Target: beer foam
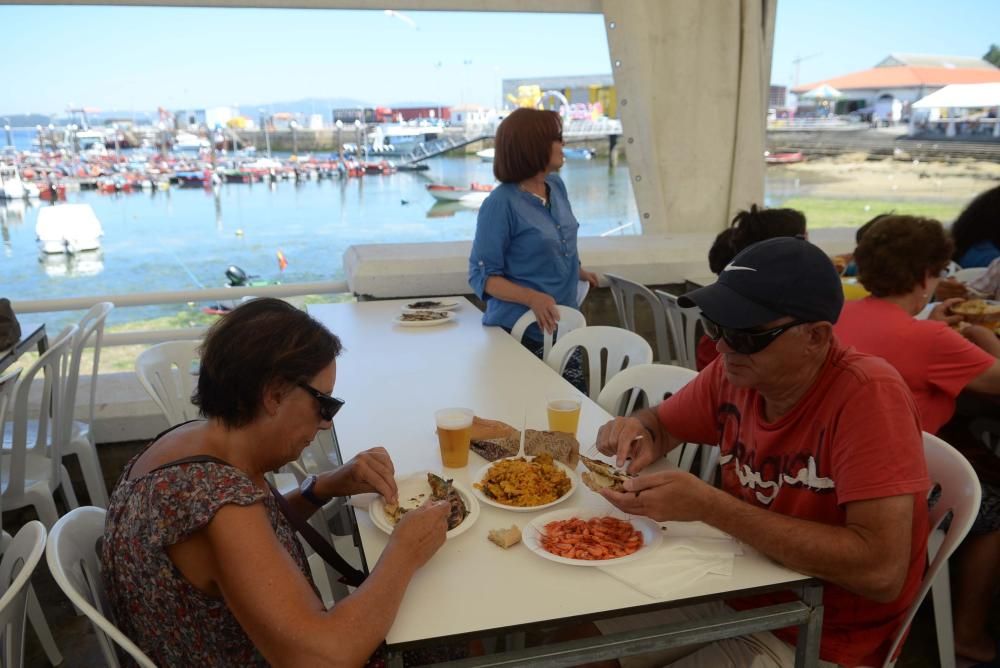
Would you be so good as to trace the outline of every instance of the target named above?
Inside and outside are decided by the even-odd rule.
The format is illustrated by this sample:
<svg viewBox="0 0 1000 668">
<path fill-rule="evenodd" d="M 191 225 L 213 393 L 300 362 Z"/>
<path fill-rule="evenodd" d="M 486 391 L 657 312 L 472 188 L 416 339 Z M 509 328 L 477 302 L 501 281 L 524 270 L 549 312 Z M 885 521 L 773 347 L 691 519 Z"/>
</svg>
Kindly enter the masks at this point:
<svg viewBox="0 0 1000 668">
<path fill-rule="evenodd" d="M 460 409 L 443 409 L 435 414 L 436 423 L 439 428 L 448 429 L 459 429 L 471 426 L 473 419 L 473 415 L 471 411 Z"/>
</svg>

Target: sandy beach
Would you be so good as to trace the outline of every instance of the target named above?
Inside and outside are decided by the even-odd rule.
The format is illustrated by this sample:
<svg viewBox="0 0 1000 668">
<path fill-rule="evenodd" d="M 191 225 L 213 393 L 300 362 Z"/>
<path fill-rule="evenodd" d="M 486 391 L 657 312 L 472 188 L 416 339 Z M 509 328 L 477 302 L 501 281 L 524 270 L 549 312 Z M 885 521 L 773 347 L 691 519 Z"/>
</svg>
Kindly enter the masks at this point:
<svg viewBox="0 0 1000 668">
<path fill-rule="evenodd" d="M 944 162 L 892 159 L 868 160 L 866 155 L 858 153 L 812 159 L 801 163 L 768 167 L 768 198 L 771 206 L 787 206 L 805 211 L 811 227 L 858 226 L 876 214 L 890 211 L 932 217 L 948 223 L 978 194 L 1000 184 L 1000 163 L 976 160 Z"/>
</svg>

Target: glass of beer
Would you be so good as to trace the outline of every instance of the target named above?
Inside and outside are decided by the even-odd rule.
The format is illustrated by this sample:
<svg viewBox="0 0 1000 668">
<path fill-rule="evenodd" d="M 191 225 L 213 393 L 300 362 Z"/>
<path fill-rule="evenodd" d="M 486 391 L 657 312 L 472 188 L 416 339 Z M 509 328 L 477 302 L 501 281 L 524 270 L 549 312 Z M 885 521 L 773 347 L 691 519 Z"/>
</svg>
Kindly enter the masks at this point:
<svg viewBox="0 0 1000 668">
<path fill-rule="evenodd" d="M 474 412 L 470 409 L 464 408 L 445 408 L 435 412 L 435 418 L 440 449 L 443 466 L 449 468 L 462 468 L 467 466 L 469 457 L 471 429 L 473 421 Z"/>
<path fill-rule="evenodd" d="M 547 404 L 549 430 L 573 434 L 575 436 L 578 426 L 581 404 L 581 398 L 565 395 L 549 397 Z"/>
</svg>

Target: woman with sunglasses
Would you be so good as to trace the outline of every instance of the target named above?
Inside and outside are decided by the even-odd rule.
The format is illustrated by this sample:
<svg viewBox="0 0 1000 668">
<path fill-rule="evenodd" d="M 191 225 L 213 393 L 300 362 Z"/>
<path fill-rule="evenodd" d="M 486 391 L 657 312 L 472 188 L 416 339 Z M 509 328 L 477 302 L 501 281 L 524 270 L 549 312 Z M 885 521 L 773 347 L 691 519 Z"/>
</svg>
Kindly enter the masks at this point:
<svg viewBox="0 0 1000 668">
<path fill-rule="evenodd" d="M 571 208 L 565 185 L 557 173 L 564 163 L 562 125 L 559 115 L 553 111 L 519 108 L 506 117 L 497 129 L 493 172 L 500 184 L 481 205 L 469 265 L 469 283 L 476 295 L 485 302 L 484 325 L 500 326 L 509 331 L 526 311 L 531 310 L 538 321 L 526 330 L 523 342 L 540 357 L 543 346 L 542 331 L 553 332 L 559 319 L 558 304 L 578 309 L 578 282 L 585 281 L 595 288 L 599 282 L 596 274 L 582 268 L 577 247 L 578 223 Z M 578 365 L 570 365 L 575 370 L 574 385 L 583 380 Z"/>
<path fill-rule="evenodd" d="M 924 431 L 938 435 L 965 454 L 979 475 L 984 493 L 980 513 L 958 556 L 958 575 L 953 616 L 956 652 L 977 662 L 998 660 L 995 643 L 986 632 L 987 614 L 1000 581 L 1000 467 L 1000 460 L 983 445 L 967 426 L 972 416 L 955 416 L 957 396 L 964 390 L 1000 396 L 1000 339 L 988 328 L 962 323 L 957 331 L 942 322 L 915 319 L 934 293 L 953 252 L 953 245 L 939 221 L 924 218 L 892 215 L 875 222 L 864 234 L 855 252 L 860 282 L 873 294 L 865 299 L 847 303 L 833 331 L 844 344 L 853 346 L 861 352 L 882 357 L 896 368 L 913 393 Z M 943 302 L 939 312 L 960 299 Z"/>
<path fill-rule="evenodd" d="M 333 497 L 376 491 L 392 502 L 397 497 L 393 465 L 384 448 L 369 449 L 335 470 L 308 479 L 282 499 L 268 485 L 264 475 L 296 460 L 320 429 L 326 429 L 345 402 L 332 396 L 340 339 L 303 312 L 277 299 L 255 299 L 231 311 L 210 329 L 202 346 L 197 389 L 192 399 L 206 419 L 173 426 L 128 464 L 111 498 L 101 552 L 103 577 L 117 626 L 160 666 L 362 665 L 384 639 L 411 578 L 445 541 L 448 503 L 431 503 L 404 515 L 372 573 L 352 594 L 327 611 L 312 581 L 305 555 L 286 512 L 306 518 Z"/>
</svg>

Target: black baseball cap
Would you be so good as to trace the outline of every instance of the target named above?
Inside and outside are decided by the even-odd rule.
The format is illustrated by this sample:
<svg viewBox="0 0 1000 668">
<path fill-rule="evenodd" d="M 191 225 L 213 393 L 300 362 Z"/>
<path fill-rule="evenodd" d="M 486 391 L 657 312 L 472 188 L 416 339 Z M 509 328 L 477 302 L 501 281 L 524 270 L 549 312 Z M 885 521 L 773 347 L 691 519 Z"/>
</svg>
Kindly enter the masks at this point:
<svg viewBox="0 0 1000 668">
<path fill-rule="evenodd" d="M 806 322 L 837 321 L 844 302 L 841 280 L 831 261 L 822 250 L 802 238 L 794 237 L 779 237 L 758 242 L 741 251 L 722 271 L 717 282 L 690 292 L 679 298 L 678 303 L 685 308 L 698 307 L 708 319 L 722 326 L 737 329 L 755 328 L 787 316 Z"/>
</svg>

